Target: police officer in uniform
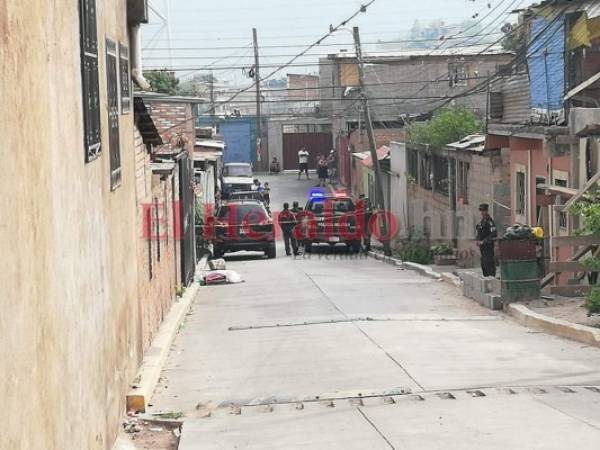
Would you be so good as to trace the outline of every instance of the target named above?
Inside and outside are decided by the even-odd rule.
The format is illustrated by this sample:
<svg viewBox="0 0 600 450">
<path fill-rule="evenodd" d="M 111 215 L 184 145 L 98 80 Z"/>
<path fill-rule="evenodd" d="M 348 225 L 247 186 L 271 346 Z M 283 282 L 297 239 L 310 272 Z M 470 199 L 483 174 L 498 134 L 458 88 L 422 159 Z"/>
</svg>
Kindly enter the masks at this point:
<svg viewBox="0 0 600 450">
<path fill-rule="evenodd" d="M 299 253 L 296 239 L 294 235 L 294 230 L 297 224 L 296 216 L 289 208 L 289 203 L 284 203 L 283 210 L 279 213 L 278 220 L 280 226 L 283 232 L 286 254 L 287 256 L 291 256 L 293 250 L 294 256 L 298 256 Z"/>
<path fill-rule="evenodd" d="M 481 254 L 481 265 L 484 277 L 496 277 L 496 271 L 494 245 L 495 245 L 494 241 L 497 236 L 496 226 L 493 219 L 489 214 L 489 204 L 481 204 L 479 210 L 481 213 L 481 222 L 476 226 L 477 241 Z"/>
</svg>

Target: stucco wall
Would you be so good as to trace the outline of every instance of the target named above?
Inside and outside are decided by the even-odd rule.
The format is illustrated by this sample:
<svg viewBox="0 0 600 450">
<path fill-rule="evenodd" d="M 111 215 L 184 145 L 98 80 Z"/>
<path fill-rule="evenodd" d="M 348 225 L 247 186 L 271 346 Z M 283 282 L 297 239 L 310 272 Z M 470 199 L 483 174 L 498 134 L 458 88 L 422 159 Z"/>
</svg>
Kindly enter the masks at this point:
<svg viewBox="0 0 600 450">
<path fill-rule="evenodd" d="M 112 446 L 123 411 L 128 382 L 134 378 L 141 355 L 140 325 L 137 298 L 137 269 L 130 256 L 136 254 L 137 238 L 133 144 L 133 113 L 120 116 L 122 183 L 114 192 L 110 190 L 105 62 L 105 37 L 127 44 L 124 0 L 98 1 L 98 29 L 103 152 L 100 158 L 89 164 L 84 163 L 78 7 L 76 1 L 9 0 L 0 3 L 0 94 L 3 106 L 0 112 L 0 131 L 3 141 L 3 175 L 0 179 L 0 247 L 2 254 L 0 261 L 0 343 L 0 402 L 6 413 L 0 435 L 0 449 L 107 449 Z"/>
</svg>

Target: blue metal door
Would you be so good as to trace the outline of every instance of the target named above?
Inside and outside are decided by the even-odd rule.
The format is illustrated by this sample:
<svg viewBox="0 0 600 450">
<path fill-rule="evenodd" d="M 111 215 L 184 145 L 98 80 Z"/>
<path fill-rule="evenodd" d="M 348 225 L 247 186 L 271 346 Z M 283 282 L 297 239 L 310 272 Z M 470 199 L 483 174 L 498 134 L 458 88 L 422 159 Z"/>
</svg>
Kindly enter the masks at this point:
<svg viewBox="0 0 600 450">
<path fill-rule="evenodd" d="M 237 162 L 256 163 L 255 132 L 255 124 L 253 119 L 229 119 L 220 123 L 220 133 L 223 137 L 226 144 L 226 148 L 224 154 L 224 163 Z"/>
</svg>

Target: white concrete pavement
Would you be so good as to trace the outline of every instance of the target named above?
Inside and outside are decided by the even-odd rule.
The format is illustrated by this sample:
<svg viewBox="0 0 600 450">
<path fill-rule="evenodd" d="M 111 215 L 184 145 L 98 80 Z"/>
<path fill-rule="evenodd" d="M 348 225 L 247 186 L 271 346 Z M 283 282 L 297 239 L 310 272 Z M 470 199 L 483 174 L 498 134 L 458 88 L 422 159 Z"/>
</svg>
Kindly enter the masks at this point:
<svg viewBox="0 0 600 450">
<path fill-rule="evenodd" d="M 203 288 L 175 342 L 152 403 L 152 412 L 184 412 L 186 416 L 180 450 L 243 448 L 541 448 L 597 448 L 600 435 L 600 393 L 586 388 L 600 386 L 600 350 L 523 328 L 502 315 L 481 308 L 448 285 L 374 260 L 320 252 L 309 257 L 288 258 L 280 247 L 279 259 L 271 260 L 244 255 L 228 257 L 228 266 L 244 275 L 245 284 Z M 284 201 L 303 200 L 311 185 L 290 176 L 271 177 L 274 208 Z M 482 395 L 467 392 L 480 389 Z"/>
</svg>

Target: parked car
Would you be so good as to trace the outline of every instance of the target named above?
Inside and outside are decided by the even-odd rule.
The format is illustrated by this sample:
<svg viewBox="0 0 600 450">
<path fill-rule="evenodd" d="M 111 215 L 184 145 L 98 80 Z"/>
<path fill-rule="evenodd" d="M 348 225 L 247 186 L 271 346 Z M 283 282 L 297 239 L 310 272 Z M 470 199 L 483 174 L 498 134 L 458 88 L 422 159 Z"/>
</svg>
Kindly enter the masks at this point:
<svg viewBox="0 0 600 450">
<path fill-rule="evenodd" d="M 264 199 L 262 193 L 258 191 L 254 190 L 250 190 L 248 191 L 238 191 L 230 193 L 228 197 L 228 201 L 247 200 L 253 200 L 258 201 L 264 203 Z"/>
<path fill-rule="evenodd" d="M 220 206 L 215 215 L 213 243 L 213 256 L 217 258 L 222 257 L 226 252 L 249 251 L 263 251 L 268 258 L 272 259 L 276 257 L 276 245 L 273 221 L 263 203 L 255 200 L 236 200 L 227 202 Z"/>
<path fill-rule="evenodd" d="M 222 184 L 222 199 L 228 199 L 231 193 L 241 191 L 248 191 L 252 190 L 253 178 L 252 166 L 248 163 L 226 163 L 223 168 L 221 186 Z"/>
</svg>

